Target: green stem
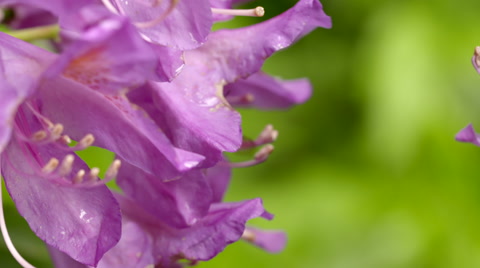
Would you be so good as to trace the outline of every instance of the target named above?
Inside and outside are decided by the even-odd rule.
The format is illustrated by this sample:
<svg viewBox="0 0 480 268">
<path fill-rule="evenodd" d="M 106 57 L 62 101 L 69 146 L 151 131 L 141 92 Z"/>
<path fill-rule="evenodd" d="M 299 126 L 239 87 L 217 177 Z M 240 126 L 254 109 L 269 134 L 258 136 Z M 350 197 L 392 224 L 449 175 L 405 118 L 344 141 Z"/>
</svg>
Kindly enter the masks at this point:
<svg viewBox="0 0 480 268">
<path fill-rule="evenodd" d="M 8 31 L 4 32 L 12 36 L 25 41 L 30 42 L 28 41 L 33 41 L 39 39 L 46 39 L 53 38 L 57 37 L 59 30 L 59 26 L 55 24 L 56 25 L 52 25 L 36 27 L 18 30 Z"/>
</svg>

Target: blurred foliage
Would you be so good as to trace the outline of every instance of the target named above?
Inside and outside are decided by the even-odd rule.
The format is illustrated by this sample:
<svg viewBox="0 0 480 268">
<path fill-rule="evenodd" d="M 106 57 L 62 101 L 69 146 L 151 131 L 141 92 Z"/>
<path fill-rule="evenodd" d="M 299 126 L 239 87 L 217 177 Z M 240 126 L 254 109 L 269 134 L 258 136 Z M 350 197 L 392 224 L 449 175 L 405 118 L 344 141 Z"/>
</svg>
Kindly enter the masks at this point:
<svg viewBox="0 0 480 268">
<path fill-rule="evenodd" d="M 242 110 L 245 134 L 254 137 L 268 123 L 272 123 L 280 132 L 275 152 L 266 163 L 255 167 L 235 170 L 232 184 L 226 199 L 231 201 L 262 196 L 268 210 L 276 214 L 275 221 L 253 220 L 252 224 L 265 228 L 283 229 L 290 235 L 286 251 L 277 255 L 270 255 L 244 242 L 233 244 L 211 262 L 203 263 L 198 267 L 249 267 L 396 268 L 421 268 L 480 267 L 480 148 L 454 141 L 454 135 L 470 122 L 480 128 L 480 78 L 469 62 L 474 47 L 480 43 L 478 38 L 480 2 L 464 0 L 382 0 L 323 0 L 324 9 L 333 19 L 333 30 L 319 29 L 267 61 L 264 68 L 267 72 L 286 78 L 309 77 L 316 88 L 312 100 L 289 111 L 268 111 Z M 16 213 L 12 204 L 7 203 L 8 222 L 15 244 L 26 257 L 40 267 L 49 267 L 46 252 L 21 218 Z M 263 5 L 267 11 L 267 17 L 278 14 L 294 4 L 294 0 L 257 0 L 246 6 Z M 215 29 L 253 24 L 261 18 L 237 18 L 230 22 L 217 25 Z M 17 267 L 0 241 L 2 267 Z M 90 164 L 105 167 L 107 162 L 94 150 L 87 159 Z"/>
</svg>

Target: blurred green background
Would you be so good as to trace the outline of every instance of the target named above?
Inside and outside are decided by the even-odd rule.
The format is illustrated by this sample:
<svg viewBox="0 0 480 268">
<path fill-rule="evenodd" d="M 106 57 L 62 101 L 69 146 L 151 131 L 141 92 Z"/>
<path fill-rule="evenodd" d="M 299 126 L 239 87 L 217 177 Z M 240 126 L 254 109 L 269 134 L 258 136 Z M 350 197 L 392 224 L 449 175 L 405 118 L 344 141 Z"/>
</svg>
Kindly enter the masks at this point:
<svg viewBox="0 0 480 268">
<path fill-rule="evenodd" d="M 267 162 L 255 167 L 235 170 L 232 184 L 227 196 L 229 201 L 263 197 L 266 208 L 277 216 L 274 221 L 255 220 L 251 223 L 264 228 L 283 229 L 288 233 L 289 241 L 284 253 L 271 255 L 242 241 L 232 245 L 213 260 L 198 267 L 273 267 L 372 268 L 433 268 L 480 267 L 480 147 L 454 142 L 454 135 L 470 121 L 480 129 L 480 78 L 471 65 L 470 60 L 475 46 L 480 44 L 480 2 L 469 0 L 383 0 L 323 0 L 324 9 L 333 19 L 333 29 L 318 29 L 290 48 L 277 54 L 266 62 L 265 71 L 286 78 L 309 77 L 315 86 L 314 96 L 305 104 L 288 111 L 264 111 L 242 110 L 245 134 L 255 137 L 266 123 L 272 123 L 280 132 L 275 152 Z M 11 204 L 6 206 L 8 224 L 15 244 L 25 257 L 40 267 L 49 267 L 46 252 Z M 267 18 L 280 13 L 294 4 L 296 0 L 257 0 L 246 6 L 263 5 L 267 12 Z M 256 18 L 237 18 L 231 22 L 217 25 L 216 29 L 250 24 L 263 20 Z M 18 267 L 0 241 L 0 267 Z M 89 163 L 104 166 L 111 160 L 90 158 Z"/>
</svg>

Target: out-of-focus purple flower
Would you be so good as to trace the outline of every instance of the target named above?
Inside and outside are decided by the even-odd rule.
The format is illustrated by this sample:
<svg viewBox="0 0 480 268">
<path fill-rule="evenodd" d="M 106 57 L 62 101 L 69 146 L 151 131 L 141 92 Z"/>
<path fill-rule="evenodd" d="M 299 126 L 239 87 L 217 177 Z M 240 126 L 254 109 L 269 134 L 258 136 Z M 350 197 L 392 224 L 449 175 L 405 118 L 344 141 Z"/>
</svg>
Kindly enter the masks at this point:
<svg viewBox="0 0 480 268">
<path fill-rule="evenodd" d="M 458 133 L 455 137 L 456 141 L 471 143 L 475 145 L 480 146 L 480 135 L 476 133 L 472 125 L 470 124 L 467 126 Z"/>
</svg>

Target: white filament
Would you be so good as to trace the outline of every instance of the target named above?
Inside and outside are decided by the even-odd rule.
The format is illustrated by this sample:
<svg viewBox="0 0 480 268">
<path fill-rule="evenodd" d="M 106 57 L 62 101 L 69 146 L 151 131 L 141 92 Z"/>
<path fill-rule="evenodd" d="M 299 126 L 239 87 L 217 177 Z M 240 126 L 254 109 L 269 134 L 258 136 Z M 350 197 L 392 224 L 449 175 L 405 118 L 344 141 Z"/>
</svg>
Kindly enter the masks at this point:
<svg viewBox="0 0 480 268">
<path fill-rule="evenodd" d="M 115 14 L 119 14 L 117 9 L 114 7 L 110 1 L 111 0 L 101 0 L 102 2 L 108 10 L 112 11 L 111 12 Z"/>
</svg>

